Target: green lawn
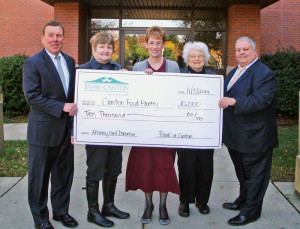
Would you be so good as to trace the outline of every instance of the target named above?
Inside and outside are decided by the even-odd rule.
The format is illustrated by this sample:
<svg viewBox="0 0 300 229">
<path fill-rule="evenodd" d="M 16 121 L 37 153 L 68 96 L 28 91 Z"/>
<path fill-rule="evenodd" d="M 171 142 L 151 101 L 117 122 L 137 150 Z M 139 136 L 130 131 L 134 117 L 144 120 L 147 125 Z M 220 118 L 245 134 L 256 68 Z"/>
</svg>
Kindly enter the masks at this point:
<svg viewBox="0 0 300 229">
<path fill-rule="evenodd" d="M 296 157 L 298 153 L 298 125 L 292 125 L 294 126 L 284 127 L 278 129 L 279 139 L 279 147 L 274 149 L 273 158 L 272 170 L 271 175 L 271 181 L 290 182 L 294 182 L 295 176 L 295 165 Z"/>
<path fill-rule="evenodd" d="M 22 141 L 18 140 L 20 141 L 5 141 L 5 150 L 4 154 L 0 155 L 0 177 L 21 177 L 27 174 L 28 168 L 28 156 L 27 141 Z"/>
<path fill-rule="evenodd" d="M 12 119 L 5 117 L 3 117 L 3 123 L 6 124 L 12 123 L 16 123 L 16 121 Z"/>
</svg>

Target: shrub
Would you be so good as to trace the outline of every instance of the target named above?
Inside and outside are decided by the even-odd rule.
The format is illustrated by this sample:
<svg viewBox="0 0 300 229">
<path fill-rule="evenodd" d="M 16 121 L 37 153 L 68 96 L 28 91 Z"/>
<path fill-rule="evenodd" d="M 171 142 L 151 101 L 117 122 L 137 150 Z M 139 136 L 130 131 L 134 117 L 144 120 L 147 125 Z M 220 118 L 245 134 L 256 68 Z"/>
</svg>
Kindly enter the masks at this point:
<svg viewBox="0 0 300 229">
<path fill-rule="evenodd" d="M 24 61 L 29 57 L 25 55 L 18 54 L 10 57 L 4 57 L 0 58 L 0 85 L 2 86 L 3 96 L 3 108 L 4 116 L 10 117 L 23 114 L 29 111 L 29 107 L 26 102 L 25 99 L 22 88 L 22 73 L 23 65 Z"/>
<path fill-rule="evenodd" d="M 298 110 L 300 82 L 300 52 L 296 50 L 292 47 L 286 49 L 284 48 L 279 49 L 275 54 L 263 54 L 261 57 L 261 61 L 274 71 L 277 77 L 277 82 L 278 88 L 276 100 L 276 111 L 277 115 L 282 116 L 298 116 Z"/>
</svg>

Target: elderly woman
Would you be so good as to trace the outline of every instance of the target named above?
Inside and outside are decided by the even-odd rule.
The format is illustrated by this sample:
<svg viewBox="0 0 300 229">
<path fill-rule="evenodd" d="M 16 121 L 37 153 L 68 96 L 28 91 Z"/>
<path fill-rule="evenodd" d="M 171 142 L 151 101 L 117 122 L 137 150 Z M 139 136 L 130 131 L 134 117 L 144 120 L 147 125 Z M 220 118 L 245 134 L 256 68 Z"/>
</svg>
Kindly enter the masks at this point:
<svg viewBox="0 0 300 229">
<path fill-rule="evenodd" d="M 195 203 L 196 206 L 201 214 L 208 214 L 210 210 L 207 204 L 208 203 L 210 194 L 213 177 L 213 159 L 214 149 L 177 149 L 178 159 L 179 183 L 181 193 L 180 198 L 180 203 L 178 211 L 179 215 L 183 217 L 188 217 L 190 213 L 189 207 L 189 203 Z M 188 66 L 180 71 L 182 73 L 186 73 L 197 74 L 216 74 L 213 72 L 208 70 L 204 67 L 210 57 L 207 45 L 201 42 L 189 42 L 185 44 L 183 52 L 183 57 Z"/>
<path fill-rule="evenodd" d="M 123 147 L 119 146 L 86 145 L 87 165 L 86 188 L 86 193 L 88 204 L 88 213 L 87 220 L 92 223 L 105 227 L 111 227 L 115 223 L 104 216 L 110 216 L 122 219 L 129 218 L 130 214 L 120 211 L 114 204 L 114 197 L 116 188 L 117 178 L 121 173 L 122 159 L 122 151 Z M 114 42 L 113 37 L 109 34 L 101 32 L 103 33 L 98 33 L 93 36 L 90 41 L 92 47 L 93 57 L 90 61 L 78 67 L 80 69 L 118 70 L 122 69 L 120 65 L 111 61 L 114 48 Z M 104 199 L 101 213 L 99 210 L 98 198 L 99 188 L 99 183 L 102 179 L 103 199 Z"/>
<path fill-rule="evenodd" d="M 132 147 L 128 160 L 126 175 L 126 191 L 141 189 L 145 194 L 145 200 L 146 206 L 141 221 L 144 225 L 150 223 L 154 206 L 152 201 L 153 191 L 159 191 L 160 195 L 159 214 L 159 220 L 160 224 L 165 225 L 169 224 L 170 220 L 168 214 L 166 204 L 168 191 L 169 192 L 180 194 L 179 187 L 174 166 L 175 156 L 175 150 L 167 148 L 136 147 Z M 148 74 L 152 74 L 154 72 L 175 72 L 179 73 L 179 69 L 178 64 L 174 61 L 164 59 L 162 55 L 166 34 L 162 27 L 154 26 L 147 29 L 145 40 L 145 45 L 149 53 L 149 58 L 135 64 L 133 70 L 136 71 L 143 71 Z"/>
</svg>

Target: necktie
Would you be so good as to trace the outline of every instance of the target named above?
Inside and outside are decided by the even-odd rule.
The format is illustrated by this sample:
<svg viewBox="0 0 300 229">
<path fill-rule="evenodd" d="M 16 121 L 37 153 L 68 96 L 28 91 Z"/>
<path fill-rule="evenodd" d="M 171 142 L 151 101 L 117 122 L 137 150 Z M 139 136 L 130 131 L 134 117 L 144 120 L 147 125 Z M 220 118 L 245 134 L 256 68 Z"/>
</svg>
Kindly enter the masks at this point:
<svg viewBox="0 0 300 229">
<path fill-rule="evenodd" d="M 247 68 L 245 67 L 239 67 L 241 68 L 237 68 L 239 69 L 237 70 L 234 78 L 231 82 L 228 88 L 229 90 L 231 88 L 238 79 L 241 72 Z"/>
<path fill-rule="evenodd" d="M 66 95 L 67 95 L 67 88 L 64 74 L 61 64 L 60 56 L 55 56 L 55 58 L 57 61 L 57 70 L 59 74 L 60 78 L 62 82 L 63 87 Z"/>
</svg>

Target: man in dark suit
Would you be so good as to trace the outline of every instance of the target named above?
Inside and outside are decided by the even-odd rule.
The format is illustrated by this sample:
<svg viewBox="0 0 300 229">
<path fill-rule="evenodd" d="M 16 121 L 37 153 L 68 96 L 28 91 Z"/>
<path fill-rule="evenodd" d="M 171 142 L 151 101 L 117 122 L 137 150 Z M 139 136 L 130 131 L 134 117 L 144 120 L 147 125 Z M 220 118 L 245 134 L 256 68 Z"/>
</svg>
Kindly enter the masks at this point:
<svg viewBox="0 0 300 229">
<path fill-rule="evenodd" d="M 232 210 L 240 210 L 240 214 L 228 221 L 229 225 L 244 225 L 256 220 L 260 217 L 264 196 L 269 183 L 272 159 L 273 148 L 278 147 L 278 141 L 275 114 L 275 96 L 277 89 L 277 84 L 275 74 L 257 58 L 256 44 L 250 37 L 241 37 L 236 42 L 236 58 L 239 65 L 229 73 L 224 82 L 224 96 L 219 102 L 219 106 L 224 109 L 223 118 L 223 142 L 227 147 L 234 165 L 236 174 L 240 184 L 240 196 L 232 203 L 224 203 L 222 207 Z"/>
<path fill-rule="evenodd" d="M 23 89 L 26 100 L 30 106 L 30 111 L 28 121 L 28 129 L 27 133 L 29 166 L 28 171 L 28 200 L 35 224 L 35 228 L 48 229 L 53 228 L 49 220 L 49 214 L 47 206 L 49 178 L 51 174 L 51 200 L 53 212 L 53 219 L 62 222 L 64 226 L 71 227 L 76 227 L 78 224 L 75 219 L 68 214 L 70 198 L 70 192 L 73 180 L 74 162 L 74 148 L 71 143 L 70 132 L 72 125 L 72 116 L 77 115 L 77 106 L 73 103 L 74 95 L 75 73 L 75 62 L 73 58 L 61 52 L 64 39 L 64 28 L 59 22 L 51 21 L 44 26 L 41 39 L 44 46 L 43 50 L 25 61 L 23 69 Z"/>
</svg>

